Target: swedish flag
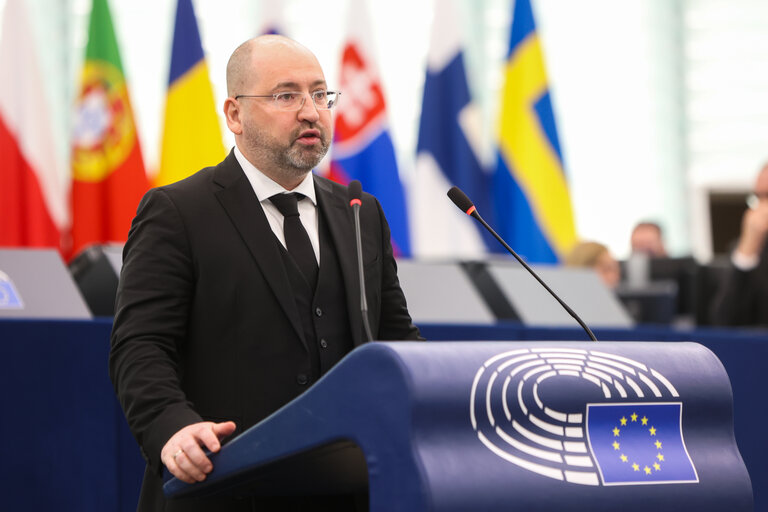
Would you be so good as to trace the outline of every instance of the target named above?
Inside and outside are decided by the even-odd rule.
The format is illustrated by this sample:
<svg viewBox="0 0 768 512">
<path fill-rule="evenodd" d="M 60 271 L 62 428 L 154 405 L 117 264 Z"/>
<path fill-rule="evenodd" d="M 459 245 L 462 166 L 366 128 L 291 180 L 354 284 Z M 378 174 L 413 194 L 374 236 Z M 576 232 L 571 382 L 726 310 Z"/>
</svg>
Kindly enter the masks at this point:
<svg viewBox="0 0 768 512">
<path fill-rule="evenodd" d="M 665 483 L 698 483 L 697 473 L 685 446 L 682 428 L 682 403 L 645 403 L 587 404 L 587 428 L 589 443 L 604 485 L 660 484 Z"/>
<path fill-rule="evenodd" d="M 168 90 L 165 112 L 160 169 L 155 181 L 156 186 L 174 182 L 187 176 L 206 166 L 215 165 L 224 158 L 225 152 L 211 85 L 193 7 L 191 0 L 178 0 L 176 12 Z"/>
<path fill-rule="evenodd" d="M 576 239 L 572 209 L 550 97 L 542 50 L 529 0 L 515 0 L 509 50 L 506 63 L 501 115 L 498 136 L 498 158 L 493 180 L 493 196 L 498 232 L 530 262 L 557 263 L 572 246 Z"/>
</svg>

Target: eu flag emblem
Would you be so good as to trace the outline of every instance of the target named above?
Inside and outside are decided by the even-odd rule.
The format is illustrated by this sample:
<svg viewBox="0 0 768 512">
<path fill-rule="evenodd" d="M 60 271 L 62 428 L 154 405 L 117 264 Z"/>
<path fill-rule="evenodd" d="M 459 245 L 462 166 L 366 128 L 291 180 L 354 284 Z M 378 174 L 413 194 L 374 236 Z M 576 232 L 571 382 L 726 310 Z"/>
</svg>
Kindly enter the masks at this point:
<svg viewBox="0 0 768 512">
<path fill-rule="evenodd" d="M 0 309 L 19 309 L 23 308 L 23 304 L 19 295 L 13 283 L 7 275 L 0 270 Z"/>
<path fill-rule="evenodd" d="M 586 423 L 589 443 L 604 485 L 629 485 L 698 482 L 697 473 L 685 446 L 682 430 L 682 402 L 672 403 L 644 403 L 588 404 Z"/>
</svg>

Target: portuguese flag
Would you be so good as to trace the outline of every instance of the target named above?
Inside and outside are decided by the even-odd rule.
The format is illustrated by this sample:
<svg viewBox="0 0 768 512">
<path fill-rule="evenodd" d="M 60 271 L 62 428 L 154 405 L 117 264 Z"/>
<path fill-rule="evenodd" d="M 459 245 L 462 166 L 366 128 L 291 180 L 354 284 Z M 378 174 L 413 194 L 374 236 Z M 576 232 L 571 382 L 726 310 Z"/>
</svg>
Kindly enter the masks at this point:
<svg viewBox="0 0 768 512">
<path fill-rule="evenodd" d="M 79 93 L 76 99 L 72 157 L 72 220 L 70 256 L 74 256 L 86 246 L 93 244 L 125 241 L 138 204 L 148 185 L 125 78 L 107 0 L 93 0 L 89 29 L 89 35 Z"/>
</svg>

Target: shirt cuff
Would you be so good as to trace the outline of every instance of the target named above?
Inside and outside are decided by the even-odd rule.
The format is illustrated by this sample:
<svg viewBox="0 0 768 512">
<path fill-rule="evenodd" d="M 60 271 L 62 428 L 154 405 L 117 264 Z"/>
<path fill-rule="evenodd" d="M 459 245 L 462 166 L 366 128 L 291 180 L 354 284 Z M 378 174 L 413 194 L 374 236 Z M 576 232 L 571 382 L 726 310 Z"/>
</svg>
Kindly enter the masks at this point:
<svg viewBox="0 0 768 512">
<path fill-rule="evenodd" d="M 755 255 L 746 255 L 736 250 L 732 253 L 731 260 L 734 266 L 738 269 L 745 272 L 751 271 L 757 267 L 759 263 L 759 256 Z"/>
</svg>

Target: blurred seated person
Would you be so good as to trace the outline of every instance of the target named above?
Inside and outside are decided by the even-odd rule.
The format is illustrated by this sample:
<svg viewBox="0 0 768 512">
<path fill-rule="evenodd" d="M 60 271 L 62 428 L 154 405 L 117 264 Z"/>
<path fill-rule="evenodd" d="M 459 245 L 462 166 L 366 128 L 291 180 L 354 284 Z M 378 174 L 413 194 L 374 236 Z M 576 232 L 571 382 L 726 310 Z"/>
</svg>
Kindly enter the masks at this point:
<svg viewBox="0 0 768 512">
<path fill-rule="evenodd" d="M 741 232 L 735 249 L 732 253 L 730 268 L 720 287 L 713 303 L 711 318 L 713 324 L 729 326 L 768 326 L 768 259 L 766 239 L 768 234 L 768 161 L 763 166 L 757 177 L 753 193 L 748 199 L 749 208 L 745 212 L 742 219 Z"/>
<path fill-rule="evenodd" d="M 605 245 L 592 241 L 583 241 L 575 245 L 571 251 L 565 257 L 564 264 L 569 267 L 591 268 L 596 271 L 598 275 L 605 285 L 610 289 L 614 289 L 618 284 L 620 280 L 620 269 L 618 261 L 614 258 L 610 251 Z"/>
<path fill-rule="evenodd" d="M 638 222 L 631 234 L 631 253 L 642 253 L 646 254 L 650 257 L 657 258 L 667 257 L 667 252 L 664 244 L 662 228 L 658 223 L 649 221 Z"/>
</svg>

